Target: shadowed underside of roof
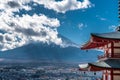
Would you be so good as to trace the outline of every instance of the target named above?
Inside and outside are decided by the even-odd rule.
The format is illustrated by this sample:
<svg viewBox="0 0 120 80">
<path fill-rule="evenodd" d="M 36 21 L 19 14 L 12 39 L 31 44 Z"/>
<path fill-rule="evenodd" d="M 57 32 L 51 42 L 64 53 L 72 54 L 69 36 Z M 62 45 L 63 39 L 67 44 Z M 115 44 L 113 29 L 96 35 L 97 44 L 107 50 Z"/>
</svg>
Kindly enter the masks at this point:
<svg viewBox="0 0 120 80">
<path fill-rule="evenodd" d="M 79 65 L 81 71 L 82 70 L 89 70 L 91 71 L 94 70 L 92 71 L 96 70 L 97 71 L 98 70 L 99 71 L 107 69 L 119 69 L 120 71 L 120 59 L 106 59 L 108 60 L 104 60 L 92 63 L 82 64 Z"/>
<path fill-rule="evenodd" d="M 100 34 L 96 33 L 91 33 L 91 39 L 85 44 L 80 48 L 83 49 L 87 49 L 98 48 L 103 46 L 109 43 L 114 42 L 120 42 L 120 32 L 116 31 L 117 32 L 105 33 L 100 33 L 102 34 L 98 33 Z"/>
<path fill-rule="evenodd" d="M 106 33 L 100 33 L 102 34 L 98 33 L 91 33 L 92 36 L 94 36 L 107 39 L 119 39 L 120 41 L 120 32 L 118 31 L 114 32 Z"/>
<path fill-rule="evenodd" d="M 108 59 L 106 60 L 105 60 L 93 63 L 89 63 L 89 65 L 92 65 L 98 67 L 105 68 L 109 68 L 120 69 L 120 59 Z"/>
</svg>

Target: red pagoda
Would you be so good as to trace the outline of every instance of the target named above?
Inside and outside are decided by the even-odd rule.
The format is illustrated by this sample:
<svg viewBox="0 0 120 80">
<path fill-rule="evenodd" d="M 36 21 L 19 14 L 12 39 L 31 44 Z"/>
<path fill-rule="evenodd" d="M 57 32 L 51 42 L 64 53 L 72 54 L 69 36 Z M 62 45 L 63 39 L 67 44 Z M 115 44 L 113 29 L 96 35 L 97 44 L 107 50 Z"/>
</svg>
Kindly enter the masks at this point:
<svg viewBox="0 0 120 80">
<path fill-rule="evenodd" d="M 103 49 L 104 51 L 104 55 L 100 56 L 98 56 L 98 60 L 99 58 L 98 62 L 93 63 L 83 64 L 79 65 L 81 70 L 97 71 L 101 71 L 102 69 L 103 73 L 103 80 L 120 80 L 120 27 L 118 27 L 116 32 L 107 33 L 99 34 L 91 34 L 91 38 L 89 42 L 88 40 L 88 44 L 87 42 L 81 49 L 85 50 L 86 49 L 93 49 L 91 48 Z"/>
<path fill-rule="evenodd" d="M 103 75 L 102 80 L 120 80 L 120 26 L 117 27 L 115 32 L 105 33 L 100 34 L 98 33 L 92 33 L 91 36 L 90 40 L 84 45 L 80 48 L 83 50 L 91 49 L 95 49 L 95 48 L 104 50 L 104 55 L 98 56 L 98 61 L 93 63 L 81 64 L 79 65 L 80 69 L 80 70 L 85 71 L 83 70 L 94 71 L 103 71 Z M 120 11 L 120 0 L 119 2 L 119 13 Z M 120 16 L 120 13 L 119 14 Z"/>
</svg>

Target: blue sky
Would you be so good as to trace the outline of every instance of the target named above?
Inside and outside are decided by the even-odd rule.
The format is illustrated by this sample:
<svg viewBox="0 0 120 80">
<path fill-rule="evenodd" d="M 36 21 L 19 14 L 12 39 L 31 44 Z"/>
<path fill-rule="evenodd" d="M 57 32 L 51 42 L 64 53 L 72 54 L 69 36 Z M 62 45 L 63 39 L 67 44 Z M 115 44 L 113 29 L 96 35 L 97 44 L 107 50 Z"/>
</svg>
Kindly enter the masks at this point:
<svg viewBox="0 0 120 80">
<path fill-rule="evenodd" d="M 90 35 L 90 33 L 101 33 L 114 31 L 114 26 L 117 26 L 118 24 L 118 7 L 117 0 L 110 0 L 108 3 L 108 0 L 90 0 L 90 2 L 91 2 L 93 6 L 90 8 L 84 9 L 80 9 L 76 10 L 68 11 L 65 13 L 59 13 L 53 10 L 46 9 L 43 5 L 37 6 L 36 5 L 34 12 L 32 9 L 33 13 L 36 12 L 37 14 L 41 13 L 47 15 L 49 17 L 53 18 L 57 18 L 60 22 L 61 25 L 60 26 L 58 29 L 58 32 L 78 44 L 82 44 L 89 39 Z M 60 1 L 62 0 L 57 0 Z M 25 12 L 24 10 L 23 13 Z M 81 0 L 77 0 L 79 1 Z"/>
<path fill-rule="evenodd" d="M 22 46 L 28 44 L 32 42 L 40 42 L 47 43 L 49 44 L 50 42 L 63 46 L 62 40 L 58 37 L 58 34 L 61 34 L 76 43 L 81 45 L 88 41 L 90 37 L 90 33 L 99 33 L 112 32 L 118 24 L 118 3 L 117 5 L 118 0 L 16 0 L 3 0 L 1 1 L 0 2 L 0 15 L 1 13 L 0 20 L 1 24 L 0 31 L 0 50 L 7 50 Z"/>
<path fill-rule="evenodd" d="M 61 34 L 67 37 L 73 41 L 79 44 L 82 44 L 87 41 L 90 37 L 90 33 L 100 33 L 109 32 L 113 31 L 112 26 L 114 27 L 114 26 L 118 25 L 118 20 L 117 16 L 118 18 L 117 9 L 118 11 L 117 6 L 117 0 L 90 0 L 93 5 L 96 5 L 92 7 L 84 10 L 80 10 L 70 11 L 66 12 L 63 16 L 62 14 L 63 17 L 65 16 L 65 18 L 61 18 L 60 19 L 61 23 L 62 21 L 63 23 L 59 29 L 58 30 Z"/>
</svg>

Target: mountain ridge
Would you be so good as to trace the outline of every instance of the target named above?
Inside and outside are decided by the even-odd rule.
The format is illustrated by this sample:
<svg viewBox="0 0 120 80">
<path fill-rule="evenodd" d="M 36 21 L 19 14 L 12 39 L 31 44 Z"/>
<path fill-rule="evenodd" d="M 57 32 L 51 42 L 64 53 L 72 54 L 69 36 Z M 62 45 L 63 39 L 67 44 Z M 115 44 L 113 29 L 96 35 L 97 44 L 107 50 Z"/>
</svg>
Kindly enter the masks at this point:
<svg viewBox="0 0 120 80">
<path fill-rule="evenodd" d="M 25 45 L 21 47 L 16 48 L 11 50 L 0 52 L 0 58 L 4 60 L 3 61 L 7 60 L 8 62 L 11 61 L 20 61 L 20 60 L 24 62 L 24 61 L 28 61 L 27 60 L 32 62 L 33 60 L 33 62 L 36 61 L 36 62 L 43 61 L 58 62 L 80 62 L 95 61 L 97 57 L 98 54 L 102 54 L 100 53 L 102 52 L 98 51 L 91 50 L 87 52 L 83 50 L 79 50 L 81 49 L 77 47 L 76 46 L 78 46 L 78 45 L 72 42 L 72 41 L 61 35 L 60 34 L 61 39 L 66 43 L 67 46 L 68 44 L 70 45 L 66 47 L 62 47 L 58 45 L 51 43 L 52 44 L 42 43 L 33 43 L 26 45 Z M 92 59 L 90 55 L 92 55 L 93 58 Z M 71 46 L 73 45 L 77 45 L 75 46 Z"/>
</svg>

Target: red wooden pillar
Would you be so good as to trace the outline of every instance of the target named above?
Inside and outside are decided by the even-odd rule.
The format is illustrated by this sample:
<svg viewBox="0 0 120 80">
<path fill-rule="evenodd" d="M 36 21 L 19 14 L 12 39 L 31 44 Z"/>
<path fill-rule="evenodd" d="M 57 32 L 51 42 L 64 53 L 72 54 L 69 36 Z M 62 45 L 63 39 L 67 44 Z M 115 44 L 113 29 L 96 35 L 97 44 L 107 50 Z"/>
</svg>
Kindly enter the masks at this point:
<svg viewBox="0 0 120 80">
<path fill-rule="evenodd" d="M 113 59 L 114 55 L 114 44 L 115 43 L 111 42 L 111 56 Z"/>
<path fill-rule="evenodd" d="M 111 77 L 111 80 L 113 80 L 113 70 L 111 70 L 111 75 L 110 73 Z"/>
<path fill-rule="evenodd" d="M 105 52 L 107 58 L 108 56 L 109 58 L 109 52 L 108 54 L 109 48 L 107 44 L 106 54 Z"/>
<path fill-rule="evenodd" d="M 108 79 L 107 69 L 105 75 L 105 80 L 109 80 Z"/>
<path fill-rule="evenodd" d="M 101 80 L 108 80 L 107 71 L 105 69 L 103 72 L 103 79 Z"/>
</svg>

